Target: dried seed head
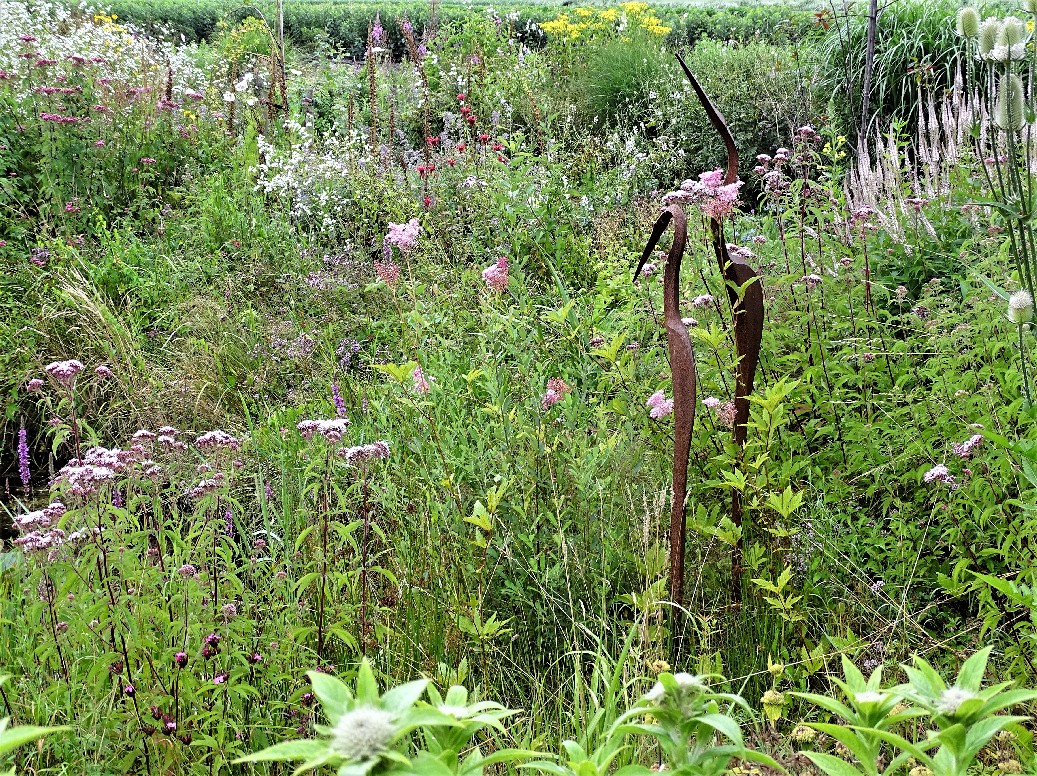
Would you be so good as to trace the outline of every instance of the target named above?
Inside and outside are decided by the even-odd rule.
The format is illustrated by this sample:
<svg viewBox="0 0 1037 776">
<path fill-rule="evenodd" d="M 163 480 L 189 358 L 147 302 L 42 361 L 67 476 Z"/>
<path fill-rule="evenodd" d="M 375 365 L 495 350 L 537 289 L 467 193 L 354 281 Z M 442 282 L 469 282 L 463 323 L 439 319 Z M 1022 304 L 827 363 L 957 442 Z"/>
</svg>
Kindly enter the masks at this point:
<svg viewBox="0 0 1037 776">
<path fill-rule="evenodd" d="M 958 12 L 956 22 L 956 31 L 958 35 L 969 39 L 973 39 L 979 36 L 980 18 L 976 9 L 967 6 L 962 8 Z M 1026 0 L 1029 2 L 1034 2 L 1034 0 Z"/>
<path fill-rule="evenodd" d="M 990 54 L 996 45 L 1000 34 L 1001 24 L 1000 20 L 995 17 L 991 16 L 985 19 L 980 26 L 978 35 L 979 45 L 979 53 L 981 57 L 988 58 Z"/>
<path fill-rule="evenodd" d="M 1021 78 L 1014 74 L 1009 74 L 1002 77 L 999 86 L 999 91 L 994 112 L 994 122 L 1000 128 L 1007 131 L 1018 131 L 1024 126 L 1025 118 L 1024 88 Z"/>
</svg>

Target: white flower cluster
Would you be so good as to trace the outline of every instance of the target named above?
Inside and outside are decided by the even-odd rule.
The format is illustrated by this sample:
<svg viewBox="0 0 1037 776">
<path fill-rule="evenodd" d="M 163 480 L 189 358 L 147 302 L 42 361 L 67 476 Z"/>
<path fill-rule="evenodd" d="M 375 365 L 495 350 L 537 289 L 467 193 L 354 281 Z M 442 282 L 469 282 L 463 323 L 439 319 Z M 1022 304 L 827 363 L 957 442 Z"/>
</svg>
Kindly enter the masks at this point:
<svg viewBox="0 0 1037 776">
<path fill-rule="evenodd" d="M 48 66 L 48 76 L 59 75 L 88 62 L 101 77 L 130 86 L 163 83 L 168 69 L 172 72 L 174 99 L 179 100 L 190 92 L 204 93 L 207 85 L 206 77 L 196 64 L 197 52 L 194 46 L 179 46 L 155 38 L 102 12 L 85 6 L 77 10 L 58 2 L 26 2 L 22 0 L 4 0 L 0 5 L 0 69 L 17 89 L 26 90 L 35 79 L 22 77 L 39 72 L 39 62 L 54 62 Z"/>
</svg>

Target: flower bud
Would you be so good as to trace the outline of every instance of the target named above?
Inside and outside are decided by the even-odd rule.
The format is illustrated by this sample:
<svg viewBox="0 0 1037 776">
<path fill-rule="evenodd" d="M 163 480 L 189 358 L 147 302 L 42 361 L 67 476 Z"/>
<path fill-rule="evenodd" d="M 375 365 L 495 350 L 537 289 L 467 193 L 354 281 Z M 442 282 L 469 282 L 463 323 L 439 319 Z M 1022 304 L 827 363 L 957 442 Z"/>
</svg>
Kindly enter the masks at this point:
<svg viewBox="0 0 1037 776">
<path fill-rule="evenodd" d="M 996 45 L 1000 34 L 1001 22 L 996 17 L 990 16 L 985 19 L 980 26 L 978 35 L 979 45 L 979 53 L 982 58 L 988 58 L 991 52 Z"/>
<path fill-rule="evenodd" d="M 958 10 L 956 22 L 956 31 L 959 36 L 971 39 L 978 37 L 980 25 L 980 20 L 977 10 L 971 7 L 965 6 Z M 1027 2 L 1035 2 L 1035 0 L 1027 0 Z"/>
<path fill-rule="evenodd" d="M 1021 325 L 1029 322 L 1033 319 L 1034 309 L 1034 301 L 1031 295 L 1025 290 L 1021 290 L 1012 294 L 1009 299 L 1008 306 L 1008 317 L 1011 322 L 1017 325 Z"/>
<path fill-rule="evenodd" d="M 1014 74 L 1009 74 L 1002 77 L 999 84 L 998 95 L 994 110 L 994 122 L 1000 128 L 1007 131 L 1019 130 L 1024 126 L 1025 120 L 1024 88 L 1021 78 Z M 1029 303 L 1032 307 L 1032 298 Z"/>
</svg>

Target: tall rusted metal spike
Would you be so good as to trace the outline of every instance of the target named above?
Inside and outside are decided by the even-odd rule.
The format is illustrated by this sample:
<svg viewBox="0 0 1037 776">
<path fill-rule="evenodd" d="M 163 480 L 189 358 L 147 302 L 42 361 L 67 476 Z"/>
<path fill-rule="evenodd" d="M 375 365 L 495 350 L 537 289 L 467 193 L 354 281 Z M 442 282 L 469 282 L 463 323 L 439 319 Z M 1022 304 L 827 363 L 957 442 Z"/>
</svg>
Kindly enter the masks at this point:
<svg viewBox="0 0 1037 776">
<path fill-rule="evenodd" d="M 667 207 L 659 217 L 634 274 L 635 281 L 671 220 L 675 236 L 667 256 L 664 277 L 664 315 L 673 387 L 673 407 L 675 434 L 672 480 L 672 498 L 670 524 L 670 599 L 674 606 L 674 621 L 679 623 L 684 606 L 684 567 L 686 524 L 687 477 L 696 407 L 696 393 L 697 377 L 693 352 L 687 328 L 681 319 L 679 304 L 680 269 L 687 242 L 687 218 L 682 208 L 675 204 Z"/>
<path fill-rule="evenodd" d="M 710 218 L 710 232 L 714 250 L 725 280 L 734 315 L 733 327 L 738 361 L 735 400 L 734 442 L 741 449 L 745 445 L 749 415 L 749 401 L 760 356 L 764 316 L 763 293 L 758 273 L 740 257 L 731 258 L 727 248 L 722 221 Z M 690 82 L 711 123 L 721 137 L 727 149 L 726 185 L 738 181 L 738 154 L 733 137 L 722 115 L 712 102 L 681 56 L 677 54 L 677 59 Z M 741 596 L 742 555 L 740 541 L 732 550 L 732 598 L 739 603 Z M 741 526 L 743 511 L 739 491 L 733 491 L 731 520 L 737 526 Z"/>
</svg>

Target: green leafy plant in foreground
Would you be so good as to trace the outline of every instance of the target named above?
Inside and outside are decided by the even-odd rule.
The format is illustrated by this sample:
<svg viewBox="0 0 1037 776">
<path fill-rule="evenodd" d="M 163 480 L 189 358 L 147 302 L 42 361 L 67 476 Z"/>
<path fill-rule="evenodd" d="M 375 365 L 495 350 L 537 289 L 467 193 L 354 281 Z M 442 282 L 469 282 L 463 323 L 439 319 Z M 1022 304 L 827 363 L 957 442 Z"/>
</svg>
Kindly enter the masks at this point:
<svg viewBox="0 0 1037 776">
<path fill-rule="evenodd" d="M 617 733 L 646 735 L 656 739 L 669 770 L 681 776 L 718 776 L 726 771 L 733 758 L 754 761 L 782 771 L 781 766 L 770 757 L 746 748 L 738 722 L 729 714 L 736 706 L 750 713 L 747 703 L 738 695 L 713 691 L 708 684 L 709 676 L 684 673 L 661 673 L 656 684 L 644 697 L 639 705 L 620 718 Z M 717 745 L 714 740 L 718 734 L 729 742 Z M 637 717 L 644 717 L 644 721 L 627 721 Z M 728 712 L 722 710 L 721 703 L 728 705 Z"/>
<path fill-rule="evenodd" d="M 354 694 L 340 679 L 314 670 L 307 674 L 330 725 L 315 728 L 325 738 L 286 741 L 240 759 L 235 762 L 304 760 L 294 773 L 298 774 L 324 766 L 336 767 L 339 776 L 366 776 L 371 773 L 420 774 L 480 776 L 487 765 L 536 756 L 538 752 L 504 749 L 485 757 L 473 740 L 486 727 L 501 729 L 501 718 L 513 713 L 492 702 L 478 702 L 467 706 L 468 691 L 461 686 L 450 687 L 444 699 L 424 678 L 401 685 L 380 695 L 371 666 L 365 659 L 360 665 Z M 399 750 L 410 733 L 421 729 L 426 747 L 412 761 Z M 418 702 L 427 689 L 433 705 Z M 462 761 L 461 752 L 469 752 Z"/>
<path fill-rule="evenodd" d="M 917 655 L 912 666 L 904 666 L 909 682 L 886 690 L 880 688 L 881 672 L 878 668 L 867 681 L 847 658 L 843 662 L 845 681 L 835 680 L 850 702 L 848 706 L 825 696 L 803 693 L 796 694 L 842 719 L 842 724 L 811 723 L 810 727 L 830 735 L 843 744 L 858 761 L 858 768 L 835 756 L 809 751 L 805 755 L 829 776 L 859 776 L 863 774 L 878 774 L 882 744 L 887 744 L 900 751 L 881 773 L 893 773 L 912 757 L 931 771 L 934 776 L 965 776 L 981 750 L 1002 730 L 1028 718 L 1001 714 L 1006 709 L 1037 698 L 1037 692 L 1025 689 L 1008 690 L 1009 683 L 1000 683 L 981 690 L 982 679 L 992 647 L 987 647 L 969 658 L 963 665 L 952 685 L 948 685 L 932 666 Z M 925 741 L 912 742 L 891 730 L 896 724 L 919 717 L 930 717 L 934 730 L 929 730 Z"/>
<path fill-rule="evenodd" d="M 67 727 L 51 727 L 25 726 L 9 727 L 10 717 L 0 718 L 0 759 L 22 745 L 35 741 L 48 735 L 71 729 Z M 0 771 L 0 776 L 14 776 L 16 770 L 12 769 L 5 771 Z M 4 683 L 10 676 L 0 676 L 0 686 Z"/>
</svg>

